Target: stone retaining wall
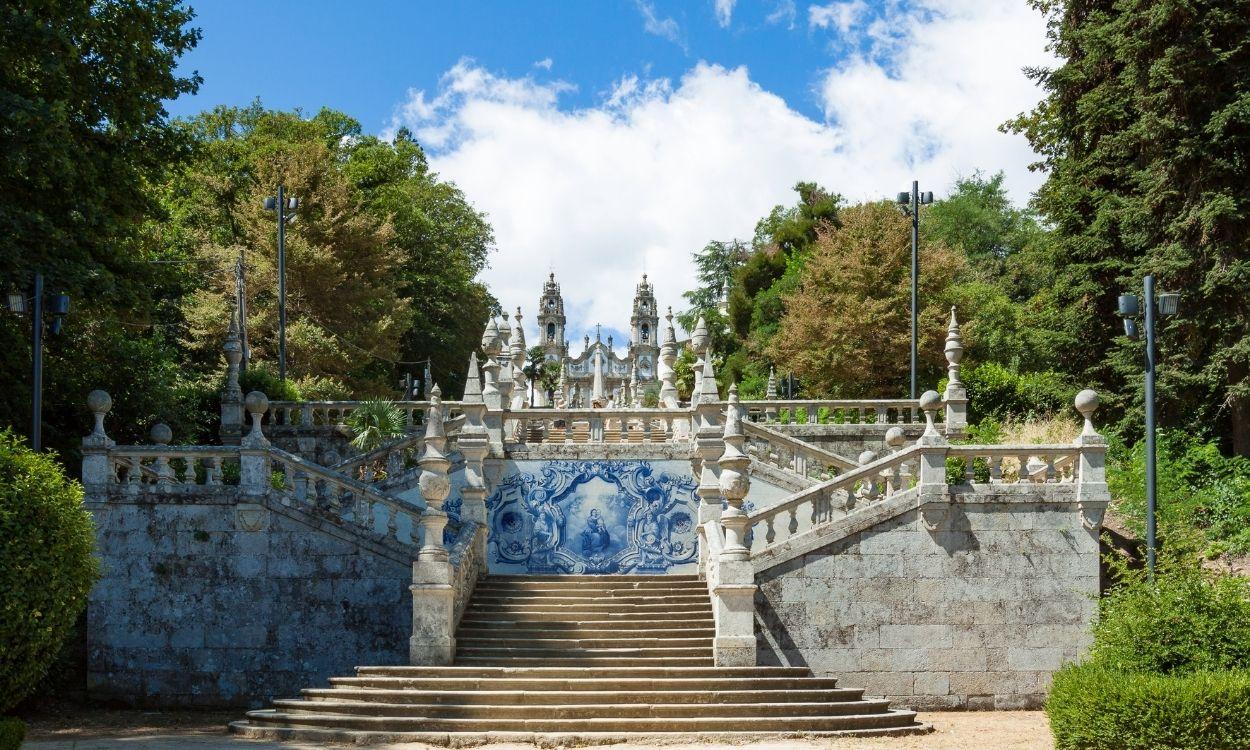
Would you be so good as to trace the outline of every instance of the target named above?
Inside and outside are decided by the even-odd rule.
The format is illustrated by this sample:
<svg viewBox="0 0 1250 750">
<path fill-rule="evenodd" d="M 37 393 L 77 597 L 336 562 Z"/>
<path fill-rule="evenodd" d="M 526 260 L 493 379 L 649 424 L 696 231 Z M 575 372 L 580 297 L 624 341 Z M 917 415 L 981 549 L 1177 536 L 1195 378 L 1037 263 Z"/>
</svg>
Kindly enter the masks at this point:
<svg viewBox="0 0 1250 750">
<path fill-rule="evenodd" d="M 88 503 L 96 522 L 103 576 L 90 595 L 87 615 L 88 695 L 95 700 L 147 706 L 259 706 L 274 697 L 293 697 L 303 686 L 324 685 L 329 676 L 349 674 L 357 664 L 405 664 L 411 627 L 411 555 L 405 547 L 367 540 L 333 522 L 267 501 L 241 502 L 235 487 L 217 487 L 213 492 L 160 496 L 160 503 L 120 494 Z"/>
<path fill-rule="evenodd" d="M 1083 524 L 1075 503 L 1075 485 L 1026 485 L 1018 486 L 989 485 L 955 495 L 956 503 L 934 531 L 928 531 L 920 512 L 914 509 L 829 545 L 757 574 L 757 630 L 760 664 L 809 665 L 817 675 L 837 676 L 845 686 L 866 688 L 868 695 L 882 695 L 911 708 L 1036 708 L 1042 704 L 1054 669 L 1079 657 L 1090 642 L 1089 625 L 1096 612 L 1099 578 L 1098 540 Z"/>
</svg>

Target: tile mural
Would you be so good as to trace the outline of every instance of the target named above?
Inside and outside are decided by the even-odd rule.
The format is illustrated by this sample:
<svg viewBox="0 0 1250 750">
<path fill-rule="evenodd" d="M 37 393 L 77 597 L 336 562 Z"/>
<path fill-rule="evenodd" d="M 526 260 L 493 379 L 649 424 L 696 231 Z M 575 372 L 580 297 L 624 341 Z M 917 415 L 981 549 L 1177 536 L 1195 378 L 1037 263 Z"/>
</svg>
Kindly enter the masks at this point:
<svg viewBox="0 0 1250 750">
<path fill-rule="evenodd" d="M 504 574 L 545 574 L 684 573 L 697 571 L 697 484 L 686 461 L 604 460 L 512 461 L 487 500 L 489 530 L 489 572 Z"/>
</svg>

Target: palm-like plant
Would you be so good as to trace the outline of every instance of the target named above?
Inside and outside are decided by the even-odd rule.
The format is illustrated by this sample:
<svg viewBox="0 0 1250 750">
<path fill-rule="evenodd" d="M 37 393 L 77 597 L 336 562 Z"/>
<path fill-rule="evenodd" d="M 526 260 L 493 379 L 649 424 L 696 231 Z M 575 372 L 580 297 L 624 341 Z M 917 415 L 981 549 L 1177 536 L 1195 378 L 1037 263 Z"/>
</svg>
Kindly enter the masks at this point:
<svg viewBox="0 0 1250 750">
<path fill-rule="evenodd" d="M 371 399 L 363 402 L 348 415 L 346 423 L 353 436 L 350 444 L 361 451 L 366 453 L 375 449 L 387 442 L 403 436 L 406 430 L 404 413 L 390 401 L 382 399 Z"/>
</svg>

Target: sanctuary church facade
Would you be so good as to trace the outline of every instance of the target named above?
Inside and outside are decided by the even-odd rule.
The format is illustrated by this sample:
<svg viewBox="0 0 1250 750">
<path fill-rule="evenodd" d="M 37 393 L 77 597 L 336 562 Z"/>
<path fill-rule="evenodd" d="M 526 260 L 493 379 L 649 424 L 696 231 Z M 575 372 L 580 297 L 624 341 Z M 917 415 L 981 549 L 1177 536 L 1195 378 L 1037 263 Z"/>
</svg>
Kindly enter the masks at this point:
<svg viewBox="0 0 1250 750">
<path fill-rule="evenodd" d="M 566 320 L 560 286 L 551 272 L 539 300 L 537 317 L 541 346 L 547 361 L 559 363 L 562 373 L 554 397 L 556 406 L 576 408 L 641 405 L 643 391 L 649 383 L 657 383 L 657 366 L 661 346 L 658 307 L 653 287 L 645 273 L 636 288 L 630 321 L 631 337 L 619 352 L 611 335 L 604 341 L 598 325 L 592 342 L 589 333 L 584 334 L 582 352 L 572 356 L 566 334 Z M 664 335 L 676 347 L 670 310 Z"/>
</svg>

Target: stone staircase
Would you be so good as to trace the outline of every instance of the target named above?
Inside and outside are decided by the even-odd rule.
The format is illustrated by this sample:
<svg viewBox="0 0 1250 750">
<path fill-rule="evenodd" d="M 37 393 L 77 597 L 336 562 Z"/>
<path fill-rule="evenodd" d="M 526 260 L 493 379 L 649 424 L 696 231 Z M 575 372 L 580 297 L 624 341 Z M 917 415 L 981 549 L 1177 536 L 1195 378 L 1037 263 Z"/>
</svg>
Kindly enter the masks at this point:
<svg viewBox="0 0 1250 750">
<path fill-rule="evenodd" d="M 458 629 L 455 665 L 443 667 L 405 666 L 358 667 L 354 677 L 331 678 L 329 688 L 304 689 L 301 699 L 276 700 L 272 709 L 248 712 L 246 721 L 230 725 L 234 732 L 252 737 L 363 742 L 417 741 L 460 746 L 487 741 L 557 740 L 561 742 L 601 743 L 634 740 L 641 737 L 738 740 L 779 735 L 891 735 L 928 731 L 912 711 L 890 709 L 886 700 L 864 699 L 862 690 L 838 687 L 836 679 L 813 677 L 806 667 L 713 667 L 713 619 L 706 584 L 694 576 L 565 576 L 492 576 L 480 580 Z"/>
</svg>

